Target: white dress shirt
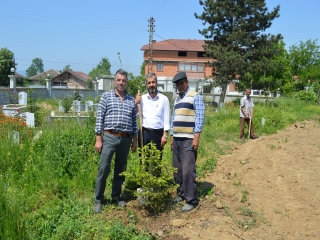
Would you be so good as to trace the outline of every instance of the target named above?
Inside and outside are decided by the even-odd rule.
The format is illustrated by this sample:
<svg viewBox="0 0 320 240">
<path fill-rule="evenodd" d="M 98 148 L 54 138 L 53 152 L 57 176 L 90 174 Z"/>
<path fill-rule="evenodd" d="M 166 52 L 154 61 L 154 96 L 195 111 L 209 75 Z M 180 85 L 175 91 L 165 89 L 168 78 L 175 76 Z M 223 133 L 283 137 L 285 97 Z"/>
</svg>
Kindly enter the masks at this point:
<svg viewBox="0 0 320 240">
<path fill-rule="evenodd" d="M 140 105 L 143 117 L 143 122 L 142 126 L 146 128 L 157 129 L 164 129 L 164 131 L 168 131 L 170 128 L 170 104 L 168 98 L 164 95 L 160 93 L 159 92 L 153 100 L 150 96 L 148 92 L 147 94 L 142 95 L 142 97 Z"/>
</svg>

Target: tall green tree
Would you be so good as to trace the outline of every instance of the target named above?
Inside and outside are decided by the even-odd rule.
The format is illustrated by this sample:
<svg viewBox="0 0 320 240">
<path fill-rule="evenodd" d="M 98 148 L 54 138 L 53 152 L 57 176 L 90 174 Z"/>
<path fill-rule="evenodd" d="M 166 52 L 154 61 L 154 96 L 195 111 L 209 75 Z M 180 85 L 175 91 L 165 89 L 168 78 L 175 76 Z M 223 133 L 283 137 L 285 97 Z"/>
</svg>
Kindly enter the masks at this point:
<svg viewBox="0 0 320 240">
<path fill-rule="evenodd" d="M 43 62 L 41 58 L 36 58 L 32 60 L 32 64 L 30 66 L 26 71 L 27 75 L 28 78 L 40 73 L 44 72 L 44 66 Z"/>
<path fill-rule="evenodd" d="M 103 75 L 111 75 L 111 70 L 110 72 L 111 65 L 108 59 L 103 57 L 99 63 L 96 68 L 94 68 L 89 72 L 89 76 L 93 79 L 95 79 L 98 75 L 102 74 Z"/>
<path fill-rule="evenodd" d="M 303 85 L 305 85 L 308 83 L 308 79 L 311 81 L 320 81 L 320 47 L 317 43 L 317 40 L 311 41 L 313 40 L 308 40 L 305 42 L 300 41 L 299 44 L 289 47 L 290 64 L 292 69 L 293 73 L 298 76 Z"/>
<path fill-rule="evenodd" d="M 69 64 L 67 65 L 63 68 L 61 72 L 68 71 L 66 70 L 72 71 L 72 70 Z"/>
<path fill-rule="evenodd" d="M 203 9 L 203 13 L 199 15 L 195 12 L 195 17 L 203 21 L 204 29 L 199 31 L 206 39 L 204 47 L 207 56 L 214 59 L 211 64 L 213 70 L 212 75 L 215 80 L 215 85 L 219 85 L 222 89 L 222 93 L 220 97 L 220 102 L 224 101 L 227 85 L 239 76 L 243 76 L 253 65 L 257 65 L 265 59 L 269 59 L 271 51 L 270 48 L 282 38 L 281 34 L 273 35 L 264 33 L 271 25 L 273 20 L 279 16 L 280 5 L 275 8 L 269 13 L 264 0 L 200 0 L 199 2 Z"/>
<path fill-rule="evenodd" d="M 6 48 L 1 48 L 0 51 L 0 86 L 8 86 L 10 81 L 9 77 L 7 76 L 11 74 L 10 69 L 13 67 L 15 67 L 14 58 L 14 53 Z"/>
</svg>

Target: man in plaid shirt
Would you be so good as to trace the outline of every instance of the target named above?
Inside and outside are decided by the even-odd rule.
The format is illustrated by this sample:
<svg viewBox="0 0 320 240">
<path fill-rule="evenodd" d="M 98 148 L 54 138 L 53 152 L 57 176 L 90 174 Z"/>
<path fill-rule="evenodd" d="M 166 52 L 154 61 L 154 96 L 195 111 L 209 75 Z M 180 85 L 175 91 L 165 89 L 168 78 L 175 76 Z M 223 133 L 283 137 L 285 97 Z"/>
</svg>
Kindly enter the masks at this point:
<svg viewBox="0 0 320 240">
<path fill-rule="evenodd" d="M 98 170 L 96 181 L 94 212 L 97 213 L 101 212 L 104 198 L 104 193 L 106 186 L 106 181 L 110 171 L 111 161 L 114 154 L 115 154 L 114 174 L 111 197 L 113 202 L 117 204 L 121 207 L 125 207 L 126 203 L 120 198 L 121 192 L 121 187 L 126 177 L 118 175 L 126 170 L 127 159 L 130 147 L 133 153 L 137 148 L 137 140 L 138 132 L 136 120 L 137 110 L 133 97 L 127 93 L 126 88 L 128 83 L 127 74 L 124 70 L 117 70 L 114 82 L 115 88 L 112 90 L 104 93 L 101 98 L 98 107 L 95 131 L 96 136 L 95 149 L 100 155 L 100 164 Z"/>
</svg>

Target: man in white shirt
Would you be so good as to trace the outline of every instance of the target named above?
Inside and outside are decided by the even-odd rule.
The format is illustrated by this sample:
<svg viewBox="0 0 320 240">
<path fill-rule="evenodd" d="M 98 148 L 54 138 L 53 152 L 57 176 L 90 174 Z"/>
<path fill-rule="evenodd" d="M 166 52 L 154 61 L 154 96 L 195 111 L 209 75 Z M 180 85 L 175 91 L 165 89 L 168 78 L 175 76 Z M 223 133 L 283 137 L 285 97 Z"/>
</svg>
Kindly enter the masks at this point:
<svg viewBox="0 0 320 240">
<path fill-rule="evenodd" d="M 170 104 L 168 98 L 164 95 L 158 92 L 157 87 L 157 77 L 155 73 L 148 73 L 146 76 L 146 86 L 149 93 L 142 95 L 137 95 L 135 101 L 136 104 L 140 104 L 142 115 L 142 126 L 143 144 L 144 146 L 152 141 L 155 144 L 158 150 L 162 151 L 165 144 L 167 143 L 168 131 L 170 127 Z"/>
<path fill-rule="evenodd" d="M 257 136 L 255 136 L 254 129 L 252 121 L 253 117 L 253 112 L 254 104 L 251 97 L 250 98 L 251 90 L 250 88 L 246 89 L 246 93 L 244 97 L 241 99 L 240 104 L 240 138 L 245 141 L 244 126 L 246 122 L 249 125 L 250 129 L 250 137 L 251 139 L 255 139 L 259 137 Z"/>
</svg>

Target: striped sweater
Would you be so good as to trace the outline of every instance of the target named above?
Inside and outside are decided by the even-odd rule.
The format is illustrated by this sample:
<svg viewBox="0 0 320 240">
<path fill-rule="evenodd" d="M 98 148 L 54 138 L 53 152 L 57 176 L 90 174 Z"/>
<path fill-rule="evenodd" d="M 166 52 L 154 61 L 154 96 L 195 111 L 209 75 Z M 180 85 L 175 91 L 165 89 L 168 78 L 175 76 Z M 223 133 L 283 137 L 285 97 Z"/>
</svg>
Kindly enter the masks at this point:
<svg viewBox="0 0 320 240">
<path fill-rule="evenodd" d="M 194 138 L 195 116 L 194 101 L 195 97 L 198 93 L 192 90 L 190 90 L 181 100 L 180 96 L 175 100 L 174 109 L 174 114 L 173 127 L 174 137 L 179 137 Z"/>
</svg>

